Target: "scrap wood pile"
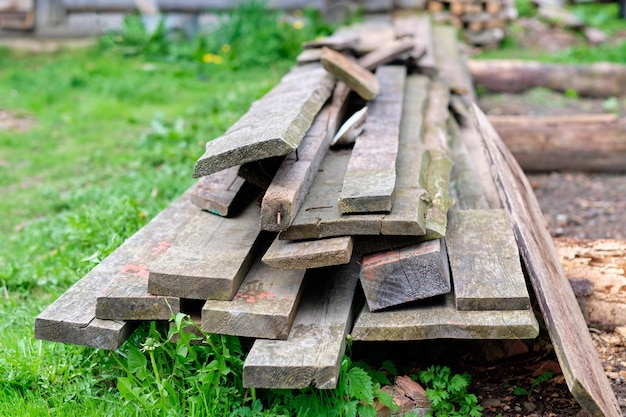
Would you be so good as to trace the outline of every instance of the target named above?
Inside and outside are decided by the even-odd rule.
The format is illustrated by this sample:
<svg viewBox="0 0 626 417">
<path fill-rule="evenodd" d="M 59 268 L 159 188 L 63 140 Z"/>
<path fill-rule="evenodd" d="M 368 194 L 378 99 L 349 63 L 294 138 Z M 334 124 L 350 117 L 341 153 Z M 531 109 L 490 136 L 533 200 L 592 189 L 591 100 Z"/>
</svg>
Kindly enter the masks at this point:
<svg viewBox="0 0 626 417">
<path fill-rule="evenodd" d="M 471 339 L 534 339 L 540 330 L 532 309 L 519 254 L 520 249 L 550 332 L 557 340 L 572 392 L 587 409 L 610 409 L 616 404 L 601 375 L 584 335 L 576 334 L 576 346 L 570 353 L 567 332 L 587 329 L 572 292 L 573 306 L 556 281 L 547 287 L 541 270 L 551 263 L 541 258 L 543 248 L 527 248 L 525 227 L 543 238 L 538 218 L 518 219 L 519 190 L 524 191 L 524 175 L 515 169 L 488 121 L 474 104 L 471 80 L 451 27 L 432 25 L 428 16 L 414 15 L 365 22 L 345 29 L 328 38 L 306 44 L 299 63 L 222 136 L 207 143 L 206 152 L 196 163 L 194 176 L 201 178 L 195 185 L 101 263 L 37 317 L 34 334 L 42 339 L 116 350 L 141 320 L 167 320 L 176 312 L 198 315 L 202 331 L 255 338 L 244 364 L 244 386 L 266 388 L 335 387 L 347 334 L 356 342 L 414 340 L 444 338 Z M 574 320 L 580 315 L 580 323 L 560 323 L 559 319 Z M 530 246 L 546 243 L 532 237 Z"/>
</svg>

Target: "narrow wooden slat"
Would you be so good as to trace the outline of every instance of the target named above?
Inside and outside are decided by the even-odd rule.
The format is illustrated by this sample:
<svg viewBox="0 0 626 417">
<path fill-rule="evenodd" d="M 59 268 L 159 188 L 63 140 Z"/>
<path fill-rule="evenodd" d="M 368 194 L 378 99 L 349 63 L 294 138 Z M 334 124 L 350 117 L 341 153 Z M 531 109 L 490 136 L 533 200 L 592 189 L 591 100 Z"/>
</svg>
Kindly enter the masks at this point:
<svg viewBox="0 0 626 417">
<path fill-rule="evenodd" d="M 387 64 L 403 56 L 408 52 L 414 50 L 415 45 L 413 41 L 409 39 L 402 39 L 400 40 L 395 40 L 383 45 L 377 49 L 364 55 L 358 59 L 358 64 L 369 70 L 373 70 L 380 66 Z M 425 50 L 422 48 L 416 52 L 423 54 Z"/>
<path fill-rule="evenodd" d="M 430 16 L 426 14 L 412 16 L 397 16 L 393 21 L 396 37 L 410 36 L 414 44 L 413 52 L 411 54 L 413 60 L 416 64 L 419 71 L 424 74 L 431 75 L 436 75 L 438 71 L 434 53 L 432 28 Z"/>
<path fill-rule="evenodd" d="M 322 54 L 322 48 L 316 48 L 314 49 L 304 49 L 296 58 L 296 62 L 300 65 L 304 65 L 320 61 Z"/>
<path fill-rule="evenodd" d="M 345 347 L 345 339 L 352 321 L 352 306 L 359 270 L 358 264 L 353 260 L 349 265 L 313 270 L 307 276 L 302 300 L 287 340 L 256 340 L 244 363 L 243 374 L 243 387 L 272 388 L 304 388 L 312 385 L 320 389 L 332 389 L 336 387 L 339 374 L 340 364 Z"/>
<path fill-rule="evenodd" d="M 584 408 L 594 416 L 621 416 L 620 408 L 599 360 L 581 311 L 561 265 L 539 205 L 523 172 L 486 117 L 477 106 L 473 104 L 472 109 L 475 122 L 487 151 L 487 155 L 500 196 L 509 215 L 520 251 L 534 290 L 566 381 L 573 395 Z"/>
<path fill-rule="evenodd" d="M 250 270 L 234 297 L 232 301 L 207 300 L 202 309 L 202 330 L 206 332 L 239 336 L 269 339 L 286 339 L 288 335 L 300 301 L 301 291 L 305 272 L 303 269 L 286 271 L 271 268 L 257 260 Z"/>
<path fill-rule="evenodd" d="M 206 153 L 197 160 L 193 173 L 194 177 L 201 177 L 233 166 L 271 157 L 285 155 L 295 150 L 308 130 L 315 116 L 331 94 L 334 83 L 334 77 L 325 71 L 320 64 L 312 64 L 293 68 L 270 92 L 253 104 L 248 111 L 222 136 L 206 143 Z"/>
<path fill-rule="evenodd" d="M 243 204 L 246 199 L 248 193 L 252 191 L 250 186 L 245 184 L 245 180 L 237 175 L 239 166 L 235 166 L 225 170 L 217 172 L 201 178 L 197 182 L 190 190 L 191 201 L 198 207 L 220 216 L 229 216 L 233 211 L 237 209 L 238 203 Z"/>
<path fill-rule="evenodd" d="M 378 69 L 376 76 L 381 87 L 382 91 L 379 97 L 368 105 L 368 115 L 363 133 L 354 146 L 344 179 L 343 186 L 338 205 L 340 212 L 345 214 L 351 213 L 388 212 L 392 209 L 396 175 L 396 164 L 404 90 L 406 79 L 406 68 L 398 66 L 384 66 Z"/>
<path fill-rule="evenodd" d="M 355 52 L 359 55 L 363 55 L 379 48 L 383 45 L 392 41 L 396 38 L 388 15 L 368 15 L 364 17 L 363 21 L 350 26 L 359 32 L 359 39 L 357 43 L 354 47 Z"/>
<path fill-rule="evenodd" d="M 260 230 L 258 222 L 259 209 L 255 204 L 250 204 L 237 218 L 225 218 L 204 212 L 197 214 L 184 229 L 180 231 L 172 246 L 163 254 L 159 260 L 150 266 L 149 273 L 148 291 L 152 294 L 194 299 L 231 300 L 248 271 L 254 259 L 255 246 Z"/>
<path fill-rule="evenodd" d="M 157 216 L 150 222 L 131 237 L 37 316 L 35 320 L 35 337 L 39 339 L 58 342 L 81 345 L 104 349 L 117 349 L 134 330 L 135 324 L 123 321 L 97 319 L 95 315 L 97 295 L 110 284 L 111 278 L 123 268 L 133 257 L 137 252 L 162 230 L 168 228 L 172 219 L 178 212 L 191 205 L 188 191 L 180 198 Z"/>
<path fill-rule="evenodd" d="M 456 32 L 455 27 L 439 25 L 433 25 L 432 29 L 433 33 L 434 52 L 440 76 L 448 85 L 453 93 L 461 95 L 466 97 L 468 102 L 475 101 L 475 96 L 472 78 L 466 63 L 459 49 L 459 44 L 456 38 Z"/>
<path fill-rule="evenodd" d="M 299 241 L 291 241 L 275 239 L 272 244 L 263 256 L 262 261 L 266 264 L 272 267 L 285 270 L 317 268 L 345 264 L 350 261 L 354 244 L 354 238 L 350 236 L 343 236 L 332 238 L 315 240 Z"/>
<path fill-rule="evenodd" d="M 305 50 L 313 48 L 318 48 L 327 47 L 339 51 L 352 48 L 358 41 L 359 37 L 357 32 L 346 29 L 340 29 L 331 35 L 323 38 L 305 42 L 302 45 Z"/>
<path fill-rule="evenodd" d="M 380 92 L 380 85 L 375 76 L 368 70 L 362 67 L 357 63 L 346 56 L 329 48 L 323 48 L 321 62 L 325 69 L 347 85 L 352 90 L 356 92 L 359 96 L 365 100 L 372 100 L 376 98 Z"/>
<path fill-rule="evenodd" d="M 454 278 L 454 286 L 457 310 L 515 310 L 528 309 L 531 305 L 519 257 L 519 252 L 505 211 L 500 209 L 492 210 L 453 210 L 450 214 L 450 224 L 446 240 L 451 271 Z"/>
<path fill-rule="evenodd" d="M 418 305 L 397 310 L 382 311 L 371 313 L 365 305 L 358 317 L 352 330 L 351 335 L 354 341 L 404 341 L 446 338 L 446 339 L 533 339 L 539 334 L 539 327 L 532 310 L 490 311 L 460 311 L 455 308 L 453 295 L 449 294 L 437 299 L 425 300 Z"/>
<path fill-rule="evenodd" d="M 325 107 L 317 116 L 302 142 L 297 151 L 287 156 L 276 173 L 262 200 L 260 219 L 262 229 L 270 231 L 281 231 L 288 227 L 301 206 L 316 173 L 326 153 L 332 135 L 327 131 L 331 107 Z"/>
<path fill-rule="evenodd" d="M 436 239 L 399 249 L 363 256 L 360 274 L 360 279 L 370 312 L 418 300 L 448 293 L 451 291 L 450 273 L 445 245 L 441 239 Z"/>
</svg>

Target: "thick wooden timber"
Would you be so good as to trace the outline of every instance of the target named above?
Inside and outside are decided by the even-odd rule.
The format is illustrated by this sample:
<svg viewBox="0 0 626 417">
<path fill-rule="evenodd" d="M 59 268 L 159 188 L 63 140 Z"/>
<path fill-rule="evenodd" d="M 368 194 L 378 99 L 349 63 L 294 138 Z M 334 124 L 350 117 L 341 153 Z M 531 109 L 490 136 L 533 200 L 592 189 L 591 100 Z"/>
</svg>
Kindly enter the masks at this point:
<svg viewBox="0 0 626 417">
<path fill-rule="evenodd" d="M 497 188 L 509 216 L 526 269 L 533 287 L 558 359 L 568 386 L 574 397 L 591 415 L 617 417 L 621 416 L 620 408 L 599 360 L 582 313 L 561 265 L 542 213 L 528 180 L 510 152 L 503 143 L 484 114 L 476 105 L 472 105 L 476 126 L 486 147 L 488 157 Z"/>
<path fill-rule="evenodd" d="M 287 154 L 293 151 L 298 147 L 318 112 L 331 94 L 335 79 L 319 64 L 315 63 L 294 68 L 282 78 L 281 82 L 264 96 L 253 104 L 248 111 L 222 136 L 207 143 L 204 155 L 199 158 L 195 165 L 193 177 L 201 177 L 237 165 L 244 163 Z"/>
<path fill-rule="evenodd" d="M 300 301 L 305 271 L 304 269 L 284 271 L 269 267 L 257 259 L 244 280 L 232 301 L 207 300 L 202 309 L 202 331 L 211 333 L 268 339 L 286 339 L 288 335 Z"/>
<path fill-rule="evenodd" d="M 414 44 L 413 50 L 411 53 L 411 59 L 417 67 L 420 72 L 427 75 L 435 75 L 438 71 L 434 51 L 431 20 L 429 15 L 425 14 L 406 16 L 396 16 L 393 21 L 396 37 L 401 38 L 407 36 L 411 38 Z"/>
<path fill-rule="evenodd" d="M 363 257 L 360 275 L 360 279 L 370 312 L 418 300 L 448 293 L 451 291 L 450 272 L 445 245 L 442 239 L 437 239 L 389 251 L 371 254 Z"/>
<path fill-rule="evenodd" d="M 471 60 L 467 63 L 476 84 L 491 92 L 508 92 L 515 93 L 536 87 L 542 87 L 562 92 L 575 91 L 582 96 L 599 97 L 618 97 L 626 95 L 626 66 L 607 62 L 581 65 L 550 64 L 530 61 L 514 60 Z"/>
<path fill-rule="evenodd" d="M 451 210 L 450 221 L 446 241 L 452 276 L 454 277 L 454 290 L 457 310 L 521 310 L 530 308 L 530 301 L 516 243 L 505 211 L 501 209 L 491 210 Z"/>
<path fill-rule="evenodd" d="M 235 166 L 225 170 L 217 172 L 201 178 L 192 187 L 190 191 L 191 201 L 198 207 L 214 214 L 227 217 L 250 200 L 250 195 L 254 194 L 253 187 L 246 183 L 245 180 L 237 175 L 240 166 Z"/>
<path fill-rule="evenodd" d="M 343 82 L 352 90 L 356 92 L 359 96 L 365 100 L 372 100 L 376 98 L 380 92 L 380 87 L 379 82 L 374 74 L 346 56 L 329 48 L 323 48 L 321 62 L 324 68 L 330 73 L 335 75 L 339 80 Z"/>
<path fill-rule="evenodd" d="M 351 258 L 354 244 L 354 237 L 350 236 L 343 236 L 334 238 L 300 241 L 291 241 L 275 239 L 264 255 L 262 261 L 271 267 L 285 270 L 317 268 L 321 267 L 345 264 L 349 262 Z"/>
<path fill-rule="evenodd" d="M 176 225 L 176 218 L 184 219 L 185 215 L 179 215 L 193 207 L 187 192 L 132 236 L 37 316 L 35 320 L 35 338 L 45 340 L 87 346 L 103 349 L 117 349 L 135 329 L 135 323 L 118 320 L 105 320 L 96 318 L 96 297 L 110 285 L 113 277 L 128 264 L 139 251 L 153 248 L 151 242 L 158 239 L 159 234 Z"/>
<path fill-rule="evenodd" d="M 368 115 L 363 133 L 354 146 L 344 179 L 343 187 L 339 199 L 338 206 L 341 213 L 355 213 L 390 212 L 393 204 L 393 195 L 396 177 L 396 161 L 398 153 L 400 125 L 406 79 L 406 68 L 401 66 L 383 66 L 378 69 L 376 75 L 382 90 L 378 98 L 368 104 Z"/>
<path fill-rule="evenodd" d="M 198 213 L 185 228 L 181 230 L 173 244 L 149 269 L 148 291 L 155 295 L 167 295 L 182 298 L 228 300 L 232 299 L 248 271 L 254 259 L 257 239 L 261 230 L 258 223 L 259 209 L 255 204 L 250 204 L 237 218 L 224 218 L 205 212 Z"/>
<path fill-rule="evenodd" d="M 330 114 L 330 107 L 328 106 L 321 110 L 297 150 L 288 155 L 281 165 L 264 195 L 261 206 L 260 222 L 262 230 L 275 231 L 281 231 L 288 227 L 301 206 L 316 173 L 328 149 L 329 143 L 332 135 L 327 131 Z"/>
<path fill-rule="evenodd" d="M 469 103 L 475 100 L 475 96 L 472 77 L 467 67 L 466 60 L 459 49 L 459 44 L 456 38 L 456 30 L 453 26 L 432 25 L 434 50 L 440 77 L 448 84 L 451 92 L 458 94 L 466 98 Z"/>
<path fill-rule="evenodd" d="M 533 339 L 539 334 L 539 325 L 531 309 L 523 310 L 499 311 L 460 311 L 455 308 L 453 294 L 443 296 L 422 301 L 402 308 L 376 312 L 370 312 L 366 304 L 355 322 L 351 335 L 354 341 L 404 341 L 446 338 L 451 339 Z"/>
<path fill-rule="evenodd" d="M 313 385 L 320 389 L 333 389 L 337 385 L 342 355 L 345 349 L 346 337 L 352 323 L 353 302 L 358 276 L 359 266 L 354 259 L 349 265 L 311 270 L 307 274 L 303 297 L 287 340 L 256 340 L 244 363 L 243 372 L 243 387 L 300 389 Z"/>
<path fill-rule="evenodd" d="M 563 171 L 624 171 L 626 167 L 626 118 L 611 114 L 577 114 L 573 115 L 533 117 L 525 116 L 488 116 L 491 123 L 525 172 L 554 170 Z"/>
</svg>

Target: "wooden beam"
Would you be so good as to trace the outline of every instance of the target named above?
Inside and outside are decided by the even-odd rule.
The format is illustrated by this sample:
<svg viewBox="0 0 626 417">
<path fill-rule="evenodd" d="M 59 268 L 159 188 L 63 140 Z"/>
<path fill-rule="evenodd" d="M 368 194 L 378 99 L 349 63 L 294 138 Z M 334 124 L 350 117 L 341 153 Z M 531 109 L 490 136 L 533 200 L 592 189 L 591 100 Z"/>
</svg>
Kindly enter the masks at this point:
<svg viewBox="0 0 626 417">
<path fill-rule="evenodd" d="M 376 76 L 381 87 L 382 91 L 378 99 L 368 104 L 368 116 L 365 122 L 364 132 L 359 138 L 354 146 L 344 179 L 342 191 L 339 197 L 338 208 L 342 214 L 355 213 L 390 212 L 393 204 L 393 195 L 396 177 L 396 161 L 398 153 L 400 125 L 406 77 L 406 68 L 398 66 L 384 66 L 378 69 Z"/>
<path fill-rule="evenodd" d="M 611 114 L 577 114 L 575 115 L 534 117 L 524 116 L 488 116 L 489 120 L 525 172 L 540 171 L 624 171 L 626 167 L 626 118 Z"/>
<path fill-rule="evenodd" d="M 260 222 L 262 230 L 279 231 L 286 229 L 292 222 L 295 215 L 299 210 L 320 165 L 327 151 L 332 134 L 327 131 L 328 127 L 331 108 L 326 106 L 317 116 L 298 149 L 285 158 L 264 195 L 261 206 Z"/>
<path fill-rule="evenodd" d="M 369 312 L 367 305 L 363 308 L 356 321 L 351 333 L 352 339 L 356 341 L 404 341 L 434 339 L 534 339 L 539 333 L 539 327 L 536 319 L 531 309 L 525 310 L 499 311 L 460 311 L 455 308 L 453 295 L 449 294 L 436 298 L 422 301 L 410 307 L 377 312 Z"/>
<path fill-rule="evenodd" d="M 473 104 L 472 108 L 476 126 L 485 145 L 492 172 L 502 200 L 510 218 L 526 269 L 528 273 L 559 361 L 569 388 L 575 398 L 591 415 L 621 417 L 621 411 L 598 357 L 581 311 L 561 265 L 539 205 L 523 172 L 499 137 L 487 118 L 477 106 Z"/>
<path fill-rule="evenodd" d="M 259 210 L 255 204 L 250 204 L 237 218 L 225 218 L 204 212 L 198 213 L 184 229 L 180 230 L 173 244 L 149 269 L 148 291 L 152 294 L 194 299 L 205 299 L 228 300 L 232 299 L 248 271 L 255 257 L 256 244 L 260 231 L 258 220 Z"/>
<path fill-rule="evenodd" d="M 363 256 L 360 274 L 360 279 L 370 312 L 451 292 L 450 274 L 445 245 L 441 239 L 437 239 L 389 251 Z"/>
<path fill-rule="evenodd" d="M 475 96 L 472 77 L 467 67 L 466 60 L 462 55 L 456 37 L 456 29 L 451 26 L 433 25 L 433 32 L 434 53 L 440 76 L 449 86 L 451 92 L 465 97 L 467 102 L 471 102 L 475 101 Z"/>
<path fill-rule="evenodd" d="M 96 318 L 96 301 L 98 294 L 110 285 L 113 277 L 130 262 L 139 250 L 148 249 L 151 241 L 176 224 L 175 219 L 184 219 L 184 215 L 178 216 L 193 207 L 190 201 L 189 191 L 173 203 L 132 236 L 38 315 L 35 320 L 35 335 L 37 339 L 88 346 L 101 349 L 117 349 L 137 326 L 131 322 L 116 320 L 105 320 Z"/>
<path fill-rule="evenodd" d="M 319 389 L 334 389 L 337 385 L 341 361 L 345 348 L 346 335 L 352 323 L 352 306 L 359 270 L 358 265 L 354 259 L 349 265 L 311 270 L 307 277 L 303 297 L 297 314 L 287 340 L 282 341 L 257 339 L 244 362 L 243 375 L 243 387 L 301 389 L 312 385 Z"/>
<path fill-rule="evenodd" d="M 328 73 L 318 63 L 293 68 L 271 91 L 253 104 L 248 111 L 222 136 L 207 143 L 204 155 L 199 158 L 195 165 L 193 177 L 201 177 L 237 165 L 276 156 L 286 155 L 297 148 L 319 110 L 331 94 L 334 83 L 334 77 Z"/>
<path fill-rule="evenodd" d="M 436 75 L 438 71 L 434 51 L 432 29 L 430 15 L 426 14 L 406 16 L 396 16 L 393 21 L 396 37 L 401 38 L 407 36 L 411 38 L 414 44 L 413 52 L 411 54 L 411 58 L 421 73 L 432 76 Z"/>
<path fill-rule="evenodd" d="M 305 272 L 303 269 L 287 271 L 283 271 L 271 268 L 257 260 L 250 270 L 234 297 L 232 301 L 207 300 L 202 309 L 202 330 L 205 332 L 266 339 L 286 339 L 288 335 L 300 301 L 302 286 Z"/>
<path fill-rule="evenodd" d="M 275 239 L 264 255 L 262 261 L 271 267 L 285 270 L 317 268 L 345 264 L 350 261 L 354 244 L 354 237 L 350 236 L 344 236 L 340 237 L 330 238 L 324 239 L 300 241 L 291 241 Z"/>
<path fill-rule="evenodd" d="M 530 301 L 519 257 L 519 252 L 505 211 L 500 209 L 492 210 L 451 210 L 450 215 L 450 222 L 446 239 L 451 272 L 454 279 L 454 288 L 457 310 L 522 310 L 530 308 Z"/>
<path fill-rule="evenodd" d="M 343 82 L 352 90 L 356 92 L 359 96 L 365 100 L 372 100 L 376 98 L 380 92 L 379 82 L 372 72 L 362 67 L 357 63 L 346 56 L 329 48 L 323 48 L 321 63 L 328 72 L 336 76 L 339 80 Z"/>
<path fill-rule="evenodd" d="M 190 191 L 191 202 L 198 207 L 214 214 L 226 217 L 233 214 L 233 212 L 241 208 L 241 205 L 250 202 L 250 196 L 254 196 L 253 186 L 247 185 L 245 180 L 237 175 L 239 166 L 235 166 L 225 170 L 217 172 L 201 178 L 192 187 Z"/>
</svg>

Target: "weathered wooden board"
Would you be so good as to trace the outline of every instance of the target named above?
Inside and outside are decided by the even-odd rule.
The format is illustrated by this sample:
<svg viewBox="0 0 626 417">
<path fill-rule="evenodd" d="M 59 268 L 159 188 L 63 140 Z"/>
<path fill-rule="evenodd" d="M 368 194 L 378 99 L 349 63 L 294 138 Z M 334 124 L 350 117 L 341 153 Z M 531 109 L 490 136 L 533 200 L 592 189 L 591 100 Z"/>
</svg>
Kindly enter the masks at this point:
<svg viewBox="0 0 626 417">
<path fill-rule="evenodd" d="M 195 165 L 193 177 L 201 177 L 237 165 L 276 156 L 286 155 L 297 148 L 319 110 L 330 96 L 334 83 L 334 77 L 319 64 L 310 64 L 293 68 L 289 73 L 284 76 L 280 83 L 264 96 L 253 104 L 248 111 L 222 136 L 207 143 L 204 155 L 199 158 Z"/>
<path fill-rule="evenodd" d="M 339 237 L 315 240 L 297 241 L 291 241 L 276 239 L 274 241 L 263 256 L 262 261 L 266 264 L 272 267 L 285 270 L 317 268 L 322 267 L 345 264 L 350 261 L 354 244 L 354 237 L 350 236 L 343 236 Z"/>
<path fill-rule="evenodd" d="M 355 52 L 359 55 L 363 55 L 379 48 L 383 45 L 394 40 L 396 38 L 388 15 L 367 15 L 362 22 L 357 23 L 351 26 L 352 27 L 359 32 L 359 39 L 357 43 L 354 47 Z"/>
<path fill-rule="evenodd" d="M 338 204 L 340 212 L 345 214 L 352 213 L 390 212 L 393 204 L 393 195 L 396 177 L 396 161 L 398 153 L 400 125 L 406 79 L 406 68 L 399 66 L 384 66 L 377 69 L 376 77 L 382 90 L 379 98 L 368 104 L 368 116 L 365 122 L 364 132 L 359 138 L 354 146 L 344 179 L 343 185 Z"/>
<path fill-rule="evenodd" d="M 316 48 L 314 49 L 304 49 L 296 58 L 296 62 L 300 65 L 304 65 L 321 61 L 322 52 L 322 48 Z"/>
<path fill-rule="evenodd" d="M 239 166 L 235 166 L 225 170 L 213 173 L 198 180 L 190 190 L 191 201 L 198 207 L 217 215 L 224 216 L 232 215 L 233 211 L 241 208 L 240 205 L 249 202 L 249 195 L 253 194 L 252 187 L 246 184 L 245 180 L 237 175 Z"/>
<path fill-rule="evenodd" d="M 325 107 L 319 113 L 297 150 L 287 156 L 276 173 L 262 200 L 260 217 L 261 229 L 271 231 L 281 231 L 288 227 L 301 206 L 316 173 L 327 151 L 332 135 L 327 132 L 331 107 Z"/>
<path fill-rule="evenodd" d="M 323 48 L 321 62 L 325 69 L 347 85 L 352 90 L 356 92 L 359 96 L 365 100 L 372 100 L 376 98 L 380 92 L 380 86 L 378 80 L 374 74 L 346 56 L 329 48 Z"/>
<path fill-rule="evenodd" d="M 461 54 L 456 37 L 456 31 L 454 27 L 438 25 L 433 25 L 432 29 L 433 33 L 434 53 L 438 68 L 440 77 L 447 83 L 452 92 L 466 97 L 468 102 L 474 102 L 475 96 L 472 78 L 466 63 L 465 59 Z"/>
<path fill-rule="evenodd" d="M 260 232 L 258 218 L 260 209 L 254 204 L 250 204 L 237 218 L 224 218 L 205 212 L 198 213 L 184 229 L 180 231 L 173 244 L 149 269 L 148 291 L 152 294 L 194 299 L 202 299 L 231 300 L 245 277 L 254 259 L 257 239 Z"/>
<path fill-rule="evenodd" d="M 414 51 L 415 46 L 413 41 L 409 39 L 403 39 L 399 40 L 395 40 L 387 44 L 383 45 L 377 49 L 364 55 L 358 59 L 358 64 L 369 70 L 373 70 L 382 65 L 388 64 L 405 55 L 410 51 Z M 425 49 L 420 49 L 416 52 L 423 54 Z"/>
<path fill-rule="evenodd" d="M 579 403 L 590 413 L 595 416 L 621 416 L 620 408 L 595 351 L 595 347 L 585 324 L 585 320 L 561 265 L 539 205 L 523 172 L 494 129 L 480 109 L 474 104 L 472 108 L 475 119 L 475 123 L 487 150 L 487 155 L 500 196 L 509 215 L 520 251 L 533 287 L 558 359 L 570 390 Z"/>
<path fill-rule="evenodd" d="M 336 31 L 335 33 L 329 36 L 311 41 L 304 42 L 302 46 L 305 50 L 313 48 L 320 48 L 327 47 L 337 51 L 340 51 L 353 48 L 358 41 L 359 37 L 357 32 L 344 29 Z"/>
<path fill-rule="evenodd" d="M 110 284 L 111 280 L 135 255 L 139 251 L 167 228 L 178 213 L 187 209 L 192 206 L 187 192 L 131 237 L 37 316 L 35 320 L 35 338 L 44 340 L 88 346 L 103 349 L 117 349 L 133 331 L 135 327 L 134 323 L 116 320 L 104 320 L 96 318 L 95 314 L 96 306 L 96 297 Z"/>
<path fill-rule="evenodd" d="M 412 59 L 420 72 L 429 75 L 435 75 L 438 71 L 434 51 L 432 29 L 431 20 L 429 14 L 423 14 L 411 16 L 396 16 L 393 21 L 396 37 L 400 38 L 407 36 L 411 37 L 414 44 L 413 52 L 411 54 Z"/>
<path fill-rule="evenodd" d="M 330 144 L 332 146 L 345 146 L 353 144 L 357 138 L 363 131 L 365 126 L 365 122 L 367 118 L 367 105 L 350 116 L 341 126 L 333 137 Z"/>
<path fill-rule="evenodd" d="M 303 269 L 287 271 L 283 271 L 269 267 L 257 260 L 250 270 L 234 297 L 232 301 L 207 300 L 202 309 L 202 331 L 212 333 L 268 339 L 286 339 L 288 335 L 300 301 L 301 291 L 305 273 Z"/>
<path fill-rule="evenodd" d="M 538 323 L 531 309 L 525 310 L 499 311 L 460 311 L 455 308 L 453 295 L 449 294 L 436 298 L 422 301 L 410 307 L 377 312 L 370 312 L 366 304 L 355 322 L 351 335 L 354 341 L 406 341 L 444 338 L 451 339 L 531 339 L 537 337 L 539 330 Z"/>
<path fill-rule="evenodd" d="M 448 293 L 451 291 L 450 272 L 445 245 L 442 239 L 437 239 L 393 250 L 363 256 L 360 274 L 360 279 L 370 312 L 418 300 Z"/>
<path fill-rule="evenodd" d="M 345 340 L 352 321 L 352 305 L 358 278 L 359 265 L 353 260 L 349 265 L 312 270 L 307 274 L 304 294 L 287 340 L 256 340 L 244 363 L 243 374 L 243 387 L 274 388 L 304 388 L 312 385 L 320 389 L 332 389 L 336 387 L 339 374 L 341 359 L 345 349 Z"/>
<path fill-rule="evenodd" d="M 520 261 L 518 248 L 505 211 L 501 209 L 491 210 L 452 210 L 446 240 L 451 271 L 453 276 L 456 305 L 457 310 L 521 310 L 530 308 L 530 301 Z"/>
</svg>

